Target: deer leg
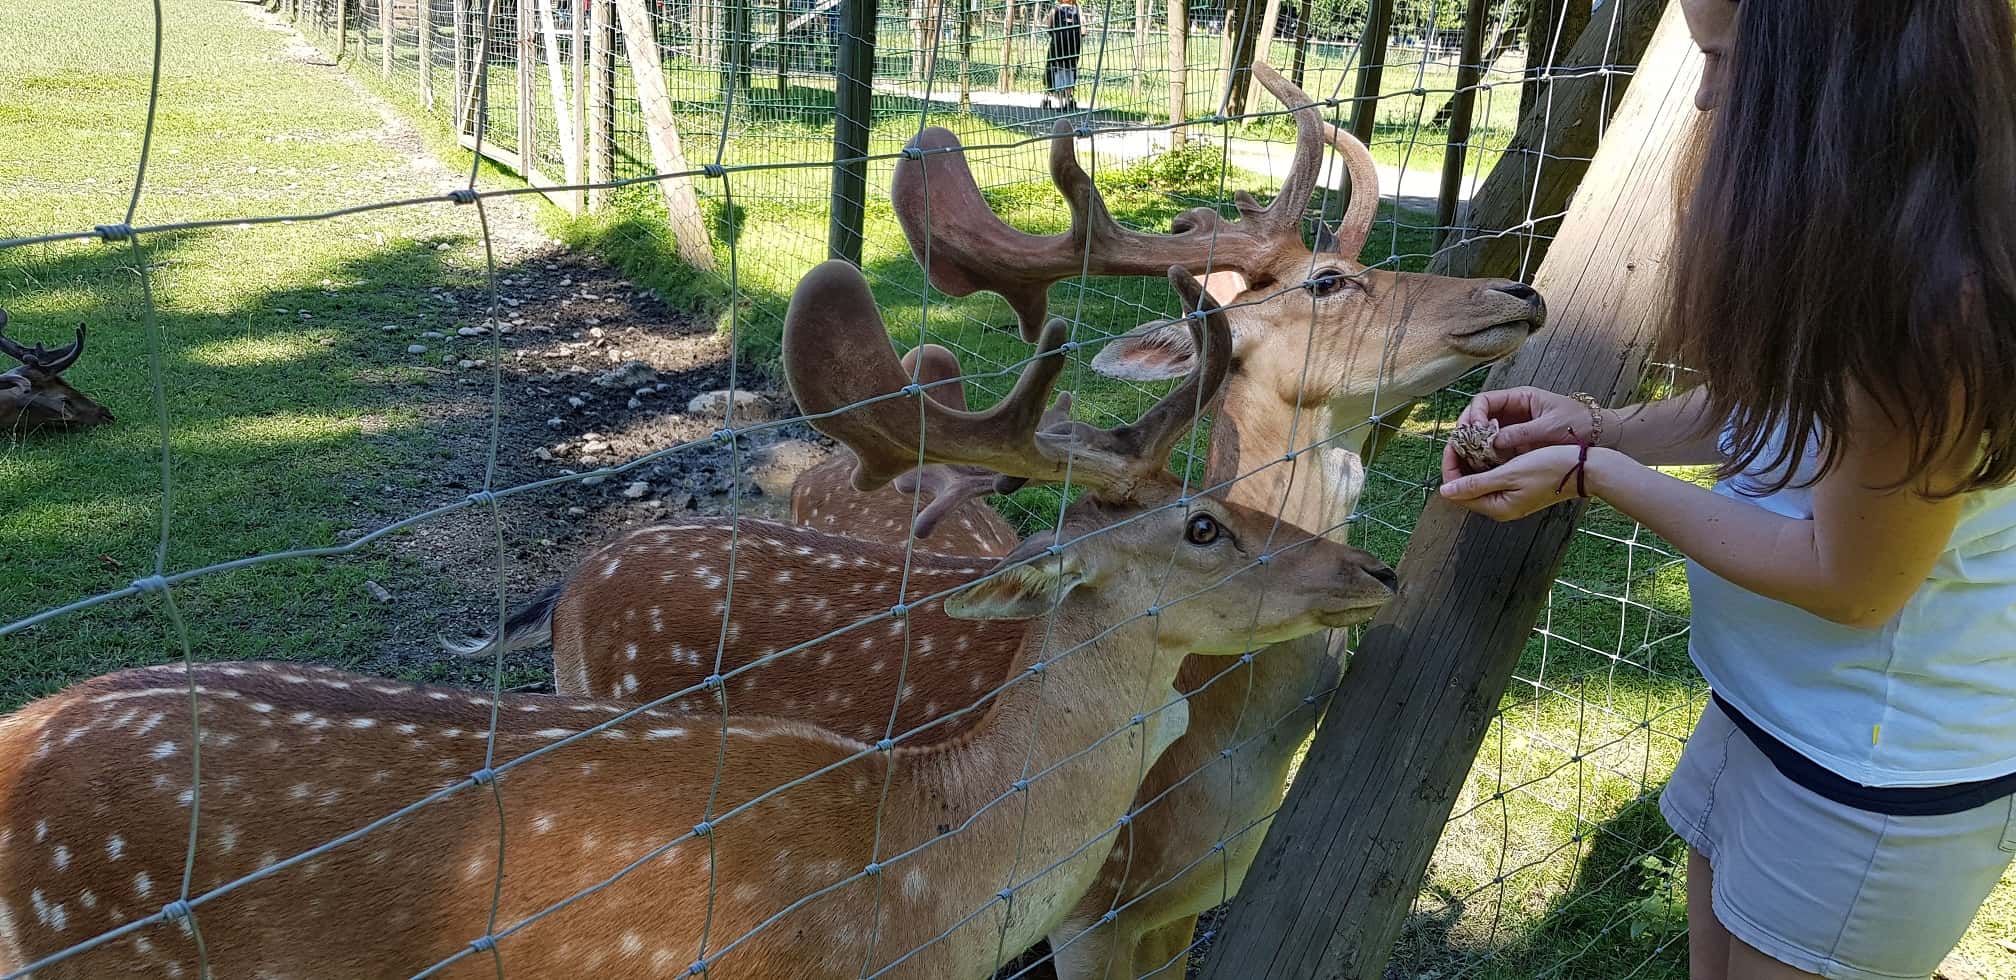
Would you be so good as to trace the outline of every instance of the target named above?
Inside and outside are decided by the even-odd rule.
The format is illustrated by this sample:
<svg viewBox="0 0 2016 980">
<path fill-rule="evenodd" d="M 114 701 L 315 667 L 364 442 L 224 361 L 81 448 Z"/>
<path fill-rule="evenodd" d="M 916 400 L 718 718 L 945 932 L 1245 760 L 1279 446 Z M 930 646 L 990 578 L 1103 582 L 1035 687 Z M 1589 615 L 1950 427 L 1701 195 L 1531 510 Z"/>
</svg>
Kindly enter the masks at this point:
<svg viewBox="0 0 2016 980">
<path fill-rule="evenodd" d="M 1100 923 L 1095 918 L 1089 926 L 1082 921 L 1069 920 L 1050 936 L 1054 968 L 1059 980 L 1125 980 L 1131 976 L 1131 953 L 1137 938 L 1124 911 L 1115 923 Z M 1122 941 L 1123 930 L 1127 939 Z"/>
<path fill-rule="evenodd" d="M 1162 978 L 1166 980 L 1179 980 L 1186 975 L 1186 968 L 1197 925 L 1198 916 L 1190 913 L 1141 935 L 1135 944 L 1132 969 L 1129 976 L 1135 978 Z"/>
</svg>

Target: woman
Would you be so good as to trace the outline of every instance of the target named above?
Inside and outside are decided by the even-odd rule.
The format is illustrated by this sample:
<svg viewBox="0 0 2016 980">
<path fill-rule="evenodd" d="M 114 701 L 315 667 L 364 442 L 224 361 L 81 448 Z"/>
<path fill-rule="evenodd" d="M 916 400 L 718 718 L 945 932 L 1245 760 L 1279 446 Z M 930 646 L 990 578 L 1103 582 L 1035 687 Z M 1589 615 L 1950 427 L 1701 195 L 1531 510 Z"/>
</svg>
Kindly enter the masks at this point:
<svg viewBox="0 0 2016 980">
<path fill-rule="evenodd" d="M 1693 978 L 1926 978 L 1956 943 L 2016 852 L 2016 386 L 2016 35 L 2008 0 L 1681 0 L 1706 64 L 1696 101 L 1707 128 L 1679 222 L 1667 348 L 1705 382 L 1682 396 L 1610 412 L 1583 399 L 1526 388 L 1487 392 L 1468 405 L 1460 421 L 1501 423 L 1492 447 L 1506 463 L 1469 476 L 1445 453 L 1443 496 L 1501 521 L 1519 518 L 1579 493 L 1604 499 L 1686 553 L 1693 604 L 1692 654 L 1713 695 L 1660 802 L 1665 818 L 1690 845 L 1689 914 Z M 1720 464 L 1713 491 L 1657 473 L 1651 464 Z"/>
</svg>

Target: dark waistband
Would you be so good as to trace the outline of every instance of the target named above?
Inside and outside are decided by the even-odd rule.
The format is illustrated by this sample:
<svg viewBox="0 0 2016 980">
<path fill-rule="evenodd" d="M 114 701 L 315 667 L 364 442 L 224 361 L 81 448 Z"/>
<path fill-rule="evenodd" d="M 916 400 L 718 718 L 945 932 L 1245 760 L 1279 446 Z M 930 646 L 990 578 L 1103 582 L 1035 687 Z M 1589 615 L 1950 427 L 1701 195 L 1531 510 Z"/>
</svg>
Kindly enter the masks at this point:
<svg viewBox="0 0 2016 980">
<path fill-rule="evenodd" d="M 1833 802 L 1870 812 L 1896 816 L 1918 816 L 1952 814 L 1974 809 L 2016 794 L 2016 772 L 1983 780 L 1926 787 L 1871 787 L 1849 780 L 1815 762 L 1761 728 L 1712 690 L 1710 699 L 1788 780 Z"/>
</svg>

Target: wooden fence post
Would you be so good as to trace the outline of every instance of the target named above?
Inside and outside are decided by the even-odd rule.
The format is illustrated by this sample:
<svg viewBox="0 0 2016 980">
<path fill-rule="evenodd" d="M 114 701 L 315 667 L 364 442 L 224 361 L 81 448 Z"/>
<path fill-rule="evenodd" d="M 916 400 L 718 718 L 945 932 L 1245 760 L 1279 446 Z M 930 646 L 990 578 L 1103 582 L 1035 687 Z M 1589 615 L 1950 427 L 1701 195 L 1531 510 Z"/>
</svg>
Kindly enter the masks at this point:
<svg viewBox="0 0 2016 980">
<path fill-rule="evenodd" d="M 1238 897 L 1220 926 L 1202 975 L 1207 980 L 1378 980 L 1542 604 L 1584 505 L 1566 503 L 1519 522 L 1498 524 L 1435 499 L 1428 503 L 1398 571 L 1405 586 L 1368 629 Z M 1486 388 L 1531 384 L 1558 391 L 1588 390 L 1613 406 L 1635 392 L 1662 310 L 1673 217 L 1672 185 L 1702 64 L 1675 4 L 1670 8 L 1536 282 L 1552 309 L 1551 324 L 1491 372 Z"/>
<path fill-rule="evenodd" d="M 516 146 L 521 174 L 529 180 L 537 159 L 536 79 L 537 51 L 535 0 L 516 0 L 514 78 L 516 82 L 517 120 Z"/>
<path fill-rule="evenodd" d="M 1189 31 L 1188 0 L 1167 0 L 1167 19 L 1168 55 L 1170 135 L 1172 149 L 1184 146 L 1187 140 L 1187 130 L 1178 124 L 1187 119 L 1187 40 Z"/>
<path fill-rule="evenodd" d="M 418 30 L 419 89 L 422 106 L 431 112 L 436 106 L 433 82 L 433 42 L 434 26 L 432 0 L 415 0 L 416 25 Z"/>
<path fill-rule="evenodd" d="M 394 55 L 396 11 L 392 0 L 378 0 L 379 25 L 381 33 L 381 77 L 389 79 L 393 73 L 395 61 Z"/>
<path fill-rule="evenodd" d="M 589 135 L 588 178 L 590 183 L 605 183 L 612 179 L 614 168 L 614 133 L 611 88 L 615 66 L 613 54 L 612 0 L 587 0 L 591 12 L 589 46 Z M 608 189 L 596 188 L 588 192 L 587 208 L 592 212 L 607 207 Z"/>
<path fill-rule="evenodd" d="M 1013 91 L 1015 80 L 1015 62 L 1013 57 L 1015 42 L 1015 27 L 1017 0 L 1007 0 L 1006 11 L 1004 16 L 1002 62 L 1000 69 L 1000 88 L 1004 93 Z M 1172 4 L 1180 0 L 1171 0 Z"/>
<path fill-rule="evenodd" d="M 842 28 L 835 74 L 835 123 L 828 237 L 829 256 L 861 264 L 866 190 L 866 156 L 872 111 L 875 35 L 878 13 L 878 0 L 850 0 L 841 7 Z"/>
<path fill-rule="evenodd" d="M 680 146 L 670 96 L 666 86 L 655 27 L 644 0 L 614 0 L 642 113 L 646 125 L 656 173 L 663 175 L 684 174 L 689 169 Z M 689 176 L 665 176 L 656 181 L 665 200 L 680 259 L 697 269 L 712 272 L 716 267 L 711 241 Z"/>
<path fill-rule="evenodd" d="M 336 6 L 337 34 L 336 57 L 339 61 L 347 53 L 348 17 L 348 8 L 352 0 L 335 0 Z"/>
<path fill-rule="evenodd" d="M 586 75 L 587 67 L 586 38 L 588 14 L 586 8 L 592 0 L 563 0 L 569 5 L 571 33 L 569 48 L 572 72 L 572 98 L 571 103 L 573 123 L 571 131 L 574 142 L 568 181 L 571 185 L 585 183 L 588 169 L 587 156 L 588 152 Z M 587 210 L 586 192 L 578 190 L 571 193 L 574 213 L 579 214 Z"/>
<path fill-rule="evenodd" d="M 1394 0 L 1372 0 L 1360 42 L 1349 130 L 1368 146 L 1372 141 L 1391 29 Z M 1319 248 L 1330 248 L 1328 229 L 1341 220 L 1344 206 L 1351 193 L 1349 176 L 1346 172 L 1334 192 L 1326 186 L 1322 191 L 1324 221 L 1318 225 L 1317 241 Z"/>
<path fill-rule="evenodd" d="M 1484 67 L 1481 63 L 1486 22 L 1490 0 L 1469 0 L 1465 16 L 1464 31 L 1456 78 L 1456 90 L 1452 98 L 1452 114 L 1449 124 L 1442 177 L 1438 198 L 1436 243 L 1438 247 L 1449 234 L 1455 222 L 1458 198 L 1460 194 L 1468 141 L 1474 113 L 1476 89 L 1481 79 Z"/>
</svg>

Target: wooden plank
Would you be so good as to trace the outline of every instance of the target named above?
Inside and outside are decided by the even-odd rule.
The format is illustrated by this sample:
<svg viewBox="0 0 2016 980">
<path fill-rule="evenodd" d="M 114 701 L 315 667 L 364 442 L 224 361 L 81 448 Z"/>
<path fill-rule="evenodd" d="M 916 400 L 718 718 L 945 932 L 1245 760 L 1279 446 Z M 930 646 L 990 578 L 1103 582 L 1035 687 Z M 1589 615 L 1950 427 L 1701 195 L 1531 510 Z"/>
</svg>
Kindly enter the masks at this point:
<svg viewBox="0 0 2016 980">
<path fill-rule="evenodd" d="M 537 27 L 542 44 L 537 48 L 542 51 L 549 83 L 549 93 L 557 138 L 561 151 L 565 184 L 579 182 L 580 164 L 573 127 L 574 117 L 570 95 L 570 84 L 566 76 L 566 63 L 560 52 L 560 43 L 554 7 L 561 0 L 535 0 L 539 18 Z M 534 152 L 527 154 L 531 159 L 538 160 L 540 154 Z"/>
<path fill-rule="evenodd" d="M 509 169 L 522 175 L 526 173 L 521 156 L 517 151 L 498 147 L 486 139 L 482 141 L 479 151 L 477 136 L 473 133 L 465 133 L 458 136 L 458 143 L 464 148 L 480 152 L 481 156 L 494 161 Z"/>
<path fill-rule="evenodd" d="M 689 169 L 681 148 L 656 39 L 656 34 L 645 0 L 614 0 L 657 174 L 682 174 Z M 667 204 L 668 217 L 681 259 L 696 268 L 711 271 L 716 269 L 711 242 L 689 177 L 665 177 L 656 181 Z"/>
<path fill-rule="evenodd" d="M 1311 748 L 1208 955 L 1205 980 L 1303 979 L 1378 980 L 1436 846 L 1584 507 L 1563 504 L 1518 522 L 1502 525 L 1434 498 L 1425 509 L 1399 570 L 1404 587 L 1367 630 Z M 1674 4 L 1668 12 L 1536 284 L 1549 301 L 1553 322 L 1489 375 L 1487 388 L 1532 384 L 1558 391 L 1586 390 L 1614 406 L 1636 390 L 1662 311 L 1672 224 L 1672 183 L 1702 63 Z"/>
<path fill-rule="evenodd" d="M 588 177 L 590 183 L 605 183 L 612 179 L 614 171 L 614 132 L 611 87 L 614 72 L 612 14 L 611 0 L 588 0 L 590 11 L 589 62 L 591 66 L 589 84 L 589 137 Z M 592 211 L 606 207 L 609 193 L 607 189 L 593 189 L 588 192 L 587 208 Z"/>
</svg>

